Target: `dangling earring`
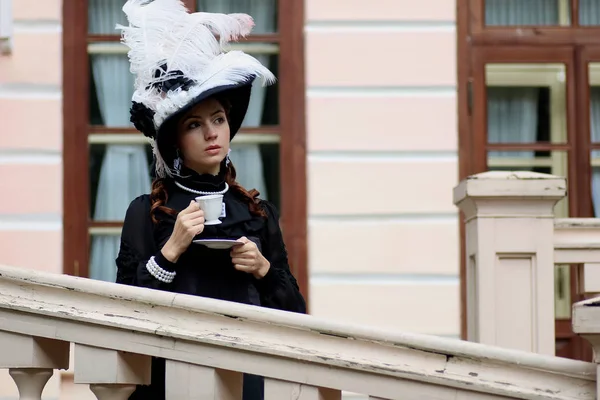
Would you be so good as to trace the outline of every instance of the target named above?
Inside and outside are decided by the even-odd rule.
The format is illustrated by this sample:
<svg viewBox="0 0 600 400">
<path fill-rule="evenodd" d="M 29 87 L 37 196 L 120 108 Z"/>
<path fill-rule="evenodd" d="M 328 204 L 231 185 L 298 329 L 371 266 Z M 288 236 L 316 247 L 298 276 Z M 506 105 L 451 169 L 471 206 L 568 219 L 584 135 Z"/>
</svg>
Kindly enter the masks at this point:
<svg viewBox="0 0 600 400">
<path fill-rule="evenodd" d="M 179 149 L 176 149 L 176 157 L 174 161 L 174 169 L 177 175 L 180 173 L 182 164 L 182 160 L 180 156 Z"/>
<path fill-rule="evenodd" d="M 225 159 L 225 166 L 228 167 L 231 161 L 230 158 L 231 149 L 229 149 Z"/>
</svg>

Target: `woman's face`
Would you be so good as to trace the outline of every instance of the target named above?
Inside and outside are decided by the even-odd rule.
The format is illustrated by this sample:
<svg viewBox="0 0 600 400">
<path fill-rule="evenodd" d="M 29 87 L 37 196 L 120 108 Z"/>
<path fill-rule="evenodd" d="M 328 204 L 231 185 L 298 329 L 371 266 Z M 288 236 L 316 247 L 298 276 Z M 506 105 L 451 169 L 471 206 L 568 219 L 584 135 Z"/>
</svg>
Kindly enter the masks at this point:
<svg viewBox="0 0 600 400">
<path fill-rule="evenodd" d="M 229 149 L 230 131 L 224 107 L 217 100 L 210 98 L 198 104 L 181 118 L 177 126 L 180 154 L 186 166 L 201 174 L 207 173 L 215 175 L 219 173 L 221 161 L 226 157 Z"/>
</svg>

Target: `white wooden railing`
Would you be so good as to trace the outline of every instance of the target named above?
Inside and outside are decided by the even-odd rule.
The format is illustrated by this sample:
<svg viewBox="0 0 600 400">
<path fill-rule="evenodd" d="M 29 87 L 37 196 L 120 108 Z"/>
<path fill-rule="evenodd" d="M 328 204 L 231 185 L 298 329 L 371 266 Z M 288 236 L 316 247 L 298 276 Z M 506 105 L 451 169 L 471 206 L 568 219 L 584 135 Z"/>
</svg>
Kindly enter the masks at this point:
<svg viewBox="0 0 600 400">
<path fill-rule="evenodd" d="M 336 323 L 307 316 L 214 300 L 16 268 L 0 266 L 0 368 L 9 368 L 24 400 L 38 399 L 46 381 L 57 369 L 72 368 L 76 384 L 89 384 L 98 399 L 126 399 L 136 383 L 149 383 L 150 355 L 167 359 L 166 384 L 169 399 L 240 399 L 242 372 L 265 376 L 265 399 L 270 400 L 319 400 L 339 399 L 343 390 L 366 394 L 375 399 L 427 400 L 432 399 L 596 399 L 596 368 L 594 364 L 432 336 L 390 332 Z M 69 348 L 74 346 L 74 355 L 70 357 Z"/>
</svg>

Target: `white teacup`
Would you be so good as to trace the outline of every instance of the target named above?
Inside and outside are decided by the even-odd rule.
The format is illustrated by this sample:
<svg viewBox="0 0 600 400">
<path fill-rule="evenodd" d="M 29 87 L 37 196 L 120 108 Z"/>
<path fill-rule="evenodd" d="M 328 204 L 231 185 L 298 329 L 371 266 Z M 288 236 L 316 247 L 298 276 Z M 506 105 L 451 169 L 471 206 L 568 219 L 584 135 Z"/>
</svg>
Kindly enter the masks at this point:
<svg viewBox="0 0 600 400">
<path fill-rule="evenodd" d="M 200 209 L 204 211 L 204 216 L 205 220 L 204 225 L 212 225 L 221 224 L 220 218 L 222 211 L 223 195 L 208 195 L 204 196 L 199 196 L 194 199 L 198 202 Z"/>
</svg>

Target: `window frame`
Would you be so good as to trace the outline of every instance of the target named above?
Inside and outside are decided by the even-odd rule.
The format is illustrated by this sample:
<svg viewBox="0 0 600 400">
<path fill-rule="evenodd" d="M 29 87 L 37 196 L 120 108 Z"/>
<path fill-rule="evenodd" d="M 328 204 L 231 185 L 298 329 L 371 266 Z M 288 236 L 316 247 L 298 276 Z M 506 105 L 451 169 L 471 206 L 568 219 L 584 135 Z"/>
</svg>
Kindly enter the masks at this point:
<svg viewBox="0 0 600 400">
<path fill-rule="evenodd" d="M 98 133 L 119 135 L 133 130 L 92 126 L 89 120 L 89 71 L 88 42 L 114 41 L 117 35 L 88 35 L 88 0 L 79 0 L 63 4 L 63 241 L 63 273 L 76 276 L 89 277 L 90 227 L 100 231 L 121 227 L 121 222 L 92 222 L 89 210 L 89 136 Z M 279 44 L 279 74 L 278 78 L 280 103 L 285 102 L 279 109 L 279 125 L 272 127 L 246 128 L 239 135 L 256 134 L 278 135 L 280 153 L 281 223 L 291 268 L 308 303 L 307 244 L 307 207 L 306 200 L 306 149 L 304 43 L 304 1 L 278 0 L 278 33 L 253 35 L 240 42 L 270 42 Z M 189 10 L 195 10 L 195 0 L 183 0 Z"/>
<path fill-rule="evenodd" d="M 518 43 L 522 44 L 547 45 L 550 41 L 557 45 L 566 44 L 593 45 L 599 43 L 594 39 L 600 32 L 600 26 L 580 26 L 579 21 L 579 0 L 568 0 L 571 20 L 569 25 L 504 26 L 485 26 L 485 0 L 457 0 L 457 5 L 459 9 L 463 8 L 469 11 L 466 15 L 460 16 L 460 10 L 457 16 L 457 23 L 460 18 L 461 23 L 468 25 L 468 31 L 470 32 L 473 45 L 489 45 L 512 44 Z"/>
<path fill-rule="evenodd" d="M 588 62 L 600 62 L 600 26 L 579 26 L 578 0 L 570 0 L 571 25 L 565 26 L 484 26 L 484 0 L 457 0 L 457 90 L 459 145 L 459 180 L 464 179 L 470 175 L 486 171 L 487 151 L 492 150 L 560 150 L 568 152 L 568 172 L 569 209 L 571 217 L 593 217 L 593 208 L 591 198 L 591 150 L 600 149 L 600 143 L 591 144 L 590 129 Z M 530 145 L 514 144 L 488 144 L 486 138 L 485 83 L 484 64 L 501 62 L 508 63 L 560 63 L 566 65 L 567 93 L 566 106 L 568 143 L 538 143 Z M 571 319 L 556 319 L 557 338 L 569 348 L 560 350 L 569 353 L 572 358 L 590 360 L 591 353 L 586 343 L 572 333 Z M 465 225 L 460 223 L 460 287 L 461 309 L 461 336 L 466 339 L 466 284 Z M 580 300 L 577 268 L 571 268 L 570 290 L 573 294 L 572 301 Z M 563 57 L 556 57 L 559 51 Z"/>
</svg>

